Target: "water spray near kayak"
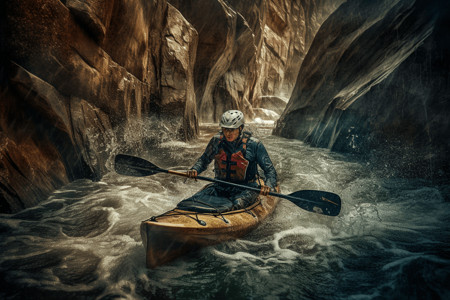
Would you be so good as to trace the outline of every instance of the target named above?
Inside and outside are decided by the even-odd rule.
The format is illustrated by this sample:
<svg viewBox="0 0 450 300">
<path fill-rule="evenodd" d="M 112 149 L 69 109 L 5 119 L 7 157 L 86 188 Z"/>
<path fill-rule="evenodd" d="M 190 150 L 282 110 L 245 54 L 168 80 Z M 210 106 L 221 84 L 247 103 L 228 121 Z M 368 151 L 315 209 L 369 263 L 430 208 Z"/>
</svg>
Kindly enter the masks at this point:
<svg viewBox="0 0 450 300">
<path fill-rule="evenodd" d="M 266 196 L 261 195 L 255 203 L 243 209 L 235 210 L 224 209 L 220 206 L 202 205 L 198 203 L 189 207 L 178 207 L 163 214 L 141 222 L 141 234 L 146 252 L 146 259 L 147 267 L 153 268 L 168 262 L 192 250 L 202 247 L 241 237 L 253 230 L 275 210 L 280 198 L 286 199 L 303 209 L 311 212 L 331 216 L 337 216 L 341 208 L 341 200 L 339 196 L 333 193 L 313 190 L 302 190 L 286 195 L 270 191 Z M 115 168 L 116 172 L 123 175 L 141 177 L 162 173 L 166 173 L 180 176 L 189 177 L 186 173 L 163 169 L 144 159 L 124 154 L 120 154 L 115 157 Z M 259 192 L 260 188 L 253 187 L 201 176 L 196 176 L 197 179 Z"/>
<path fill-rule="evenodd" d="M 153 269 L 146 269 L 146 253 L 140 233 L 141 221 L 171 210 L 183 199 L 188 198 L 210 182 L 190 180 L 163 172 L 146 177 L 124 176 L 114 171 L 114 156 L 108 165 L 110 172 L 98 182 L 87 180 L 76 181 L 56 191 L 46 202 L 17 214 L 0 216 L 0 243 L 2 250 L 0 265 L 3 281 L 3 298 L 26 298 L 33 294 L 45 298 L 107 298 L 154 299 L 251 298 L 287 298 L 302 299 L 317 295 L 324 299 L 374 298 L 386 296 L 392 298 L 426 298 L 432 295 L 445 299 L 449 292 L 447 281 L 450 269 L 449 250 L 450 233 L 448 225 L 449 216 L 448 185 L 438 186 L 427 180 L 397 178 L 383 166 L 357 161 L 354 157 L 335 153 L 327 149 L 313 148 L 300 141 L 270 135 L 271 129 L 250 124 L 248 128 L 263 141 L 279 174 L 281 193 L 286 195 L 299 190 L 315 189 L 337 193 L 343 201 L 339 216 L 333 217 L 306 211 L 289 201 L 281 198 L 272 214 L 246 235 L 230 241 L 202 248 L 195 252 Z M 153 146 L 146 151 L 131 146 L 120 152 L 142 157 L 165 169 L 186 171 L 217 130 L 217 124 L 202 125 L 198 140 L 183 143 L 173 139 Z M 210 226 L 215 221 L 225 224 L 220 215 L 210 219 L 198 216 Z M 214 179 L 214 170 L 210 167 L 203 175 Z M 229 214 L 223 214 L 227 221 L 234 222 Z M 162 217 L 151 223 L 163 223 Z M 202 232 L 206 226 L 197 225 Z"/>
</svg>

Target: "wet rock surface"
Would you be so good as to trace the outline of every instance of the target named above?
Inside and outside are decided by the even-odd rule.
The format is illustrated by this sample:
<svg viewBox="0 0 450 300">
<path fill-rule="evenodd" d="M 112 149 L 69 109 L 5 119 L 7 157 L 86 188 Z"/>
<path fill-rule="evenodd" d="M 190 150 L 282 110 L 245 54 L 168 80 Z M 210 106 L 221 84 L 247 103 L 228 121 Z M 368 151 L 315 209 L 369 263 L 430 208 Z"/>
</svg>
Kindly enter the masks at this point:
<svg viewBox="0 0 450 300">
<path fill-rule="evenodd" d="M 79 178 L 97 180 L 113 169 L 112 158 L 119 152 L 135 154 L 162 141 L 196 139 L 201 122 L 216 122 L 225 109 L 241 109 L 248 119 L 279 120 L 274 134 L 306 141 L 313 145 L 338 151 L 386 157 L 386 151 L 393 162 L 407 156 L 402 167 L 405 173 L 431 176 L 448 173 L 449 126 L 447 121 L 449 88 L 446 31 L 448 27 L 448 5 L 441 1 L 390 1 L 272 0 L 239 1 L 209 0 L 186 1 L 170 0 L 95 1 L 77 0 L 22 0 L 1 2 L 0 78 L 0 212 L 15 212 L 38 203 L 59 187 Z"/>
<path fill-rule="evenodd" d="M 449 44 L 444 32 L 448 26 L 449 9 L 447 4 L 439 1 L 397 1 L 393 2 L 347 1 L 330 16 L 320 29 L 302 66 L 295 89 L 285 110 L 278 123 L 275 133 L 286 137 L 304 140 L 314 146 L 325 147 L 338 151 L 375 155 L 381 162 L 398 169 L 402 175 L 440 177 L 448 174 L 449 166 L 447 155 L 450 144 L 449 123 L 445 116 L 450 112 L 448 74 L 450 62 L 444 53 L 448 52 Z"/>
</svg>

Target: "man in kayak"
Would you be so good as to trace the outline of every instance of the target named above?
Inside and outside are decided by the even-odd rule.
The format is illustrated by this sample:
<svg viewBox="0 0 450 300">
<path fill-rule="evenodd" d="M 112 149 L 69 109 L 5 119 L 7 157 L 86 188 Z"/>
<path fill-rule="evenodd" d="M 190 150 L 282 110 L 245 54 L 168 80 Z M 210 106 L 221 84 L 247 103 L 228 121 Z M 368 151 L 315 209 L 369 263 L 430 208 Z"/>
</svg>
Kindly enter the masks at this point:
<svg viewBox="0 0 450 300">
<path fill-rule="evenodd" d="M 250 132 L 243 131 L 244 125 L 244 116 L 242 112 L 238 110 L 229 110 L 224 113 L 221 118 L 220 125 L 222 130 L 211 139 L 204 152 L 191 169 L 187 171 L 188 177 L 196 179 L 197 175 L 203 172 L 214 159 L 215 163 L 215 178 L 224 181 L 255 187 L 259 187 L 257 180 L 259 177 L 257 168 L 258 164 L 263 171 L 265 184 L 261 186 L 260 194 L 266 195 L 277 187 L 277 176 L 276 171 L 268 154 L 263 144 L 257 139 L 251 136 Z M 213 183 L 184 201 L 208 201 L 204 199 L 219 198 L 225 198 L 230 204 L 230 208 L 234 210 L 244 208 L 254 203 L 257 199 L 259 193 L 249 190 L 218 183 Z"/>
</svg>

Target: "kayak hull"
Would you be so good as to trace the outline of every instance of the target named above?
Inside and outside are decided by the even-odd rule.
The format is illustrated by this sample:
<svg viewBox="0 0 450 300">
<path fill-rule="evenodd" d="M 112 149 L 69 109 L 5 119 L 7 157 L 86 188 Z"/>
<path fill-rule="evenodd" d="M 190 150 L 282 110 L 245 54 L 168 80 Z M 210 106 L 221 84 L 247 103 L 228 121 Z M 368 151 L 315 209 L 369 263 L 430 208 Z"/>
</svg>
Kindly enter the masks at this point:
<svg viewBox="0 0 450 300">
<path fill-rule="evenodd" d="M 141 223 L 140 231 L 146 253 L 146 264 L 148 268 L 154 268 L 169 262 L 191 251 L 204 247 L 235 239 L 242 237 L 260 225 L 262 221 L 268 217 L 274 210 L 279 201 L 278 198 L 270 196 L 260 196 L 257 202 L 248 208 L 219 214 L 217 213 L 197 213 L 175 209 L 155 218 L 152 218 Z"/>
</svg>

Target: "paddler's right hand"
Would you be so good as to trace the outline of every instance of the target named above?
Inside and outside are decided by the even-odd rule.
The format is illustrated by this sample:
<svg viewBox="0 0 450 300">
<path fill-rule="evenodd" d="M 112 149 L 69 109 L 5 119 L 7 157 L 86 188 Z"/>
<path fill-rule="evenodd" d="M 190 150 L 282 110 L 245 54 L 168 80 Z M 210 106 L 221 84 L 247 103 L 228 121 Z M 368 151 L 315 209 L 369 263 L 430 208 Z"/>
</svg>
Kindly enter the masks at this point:
<svg viewBox="0 0 450 300">
<path fill-rule="evenodd" d="M 264 186 L 261 186 L 260 194 L 264 196 L 266 196 L 273 190 L 268 186 L 262 185 Z"/>
<path fill-rule="evenodd" d="M 197 170 L 193 169 L 191 169 L 186 172 L 187 177 L 191 178 L 196 179 L 198 174 L 197 175 Z"/>
</svg>

